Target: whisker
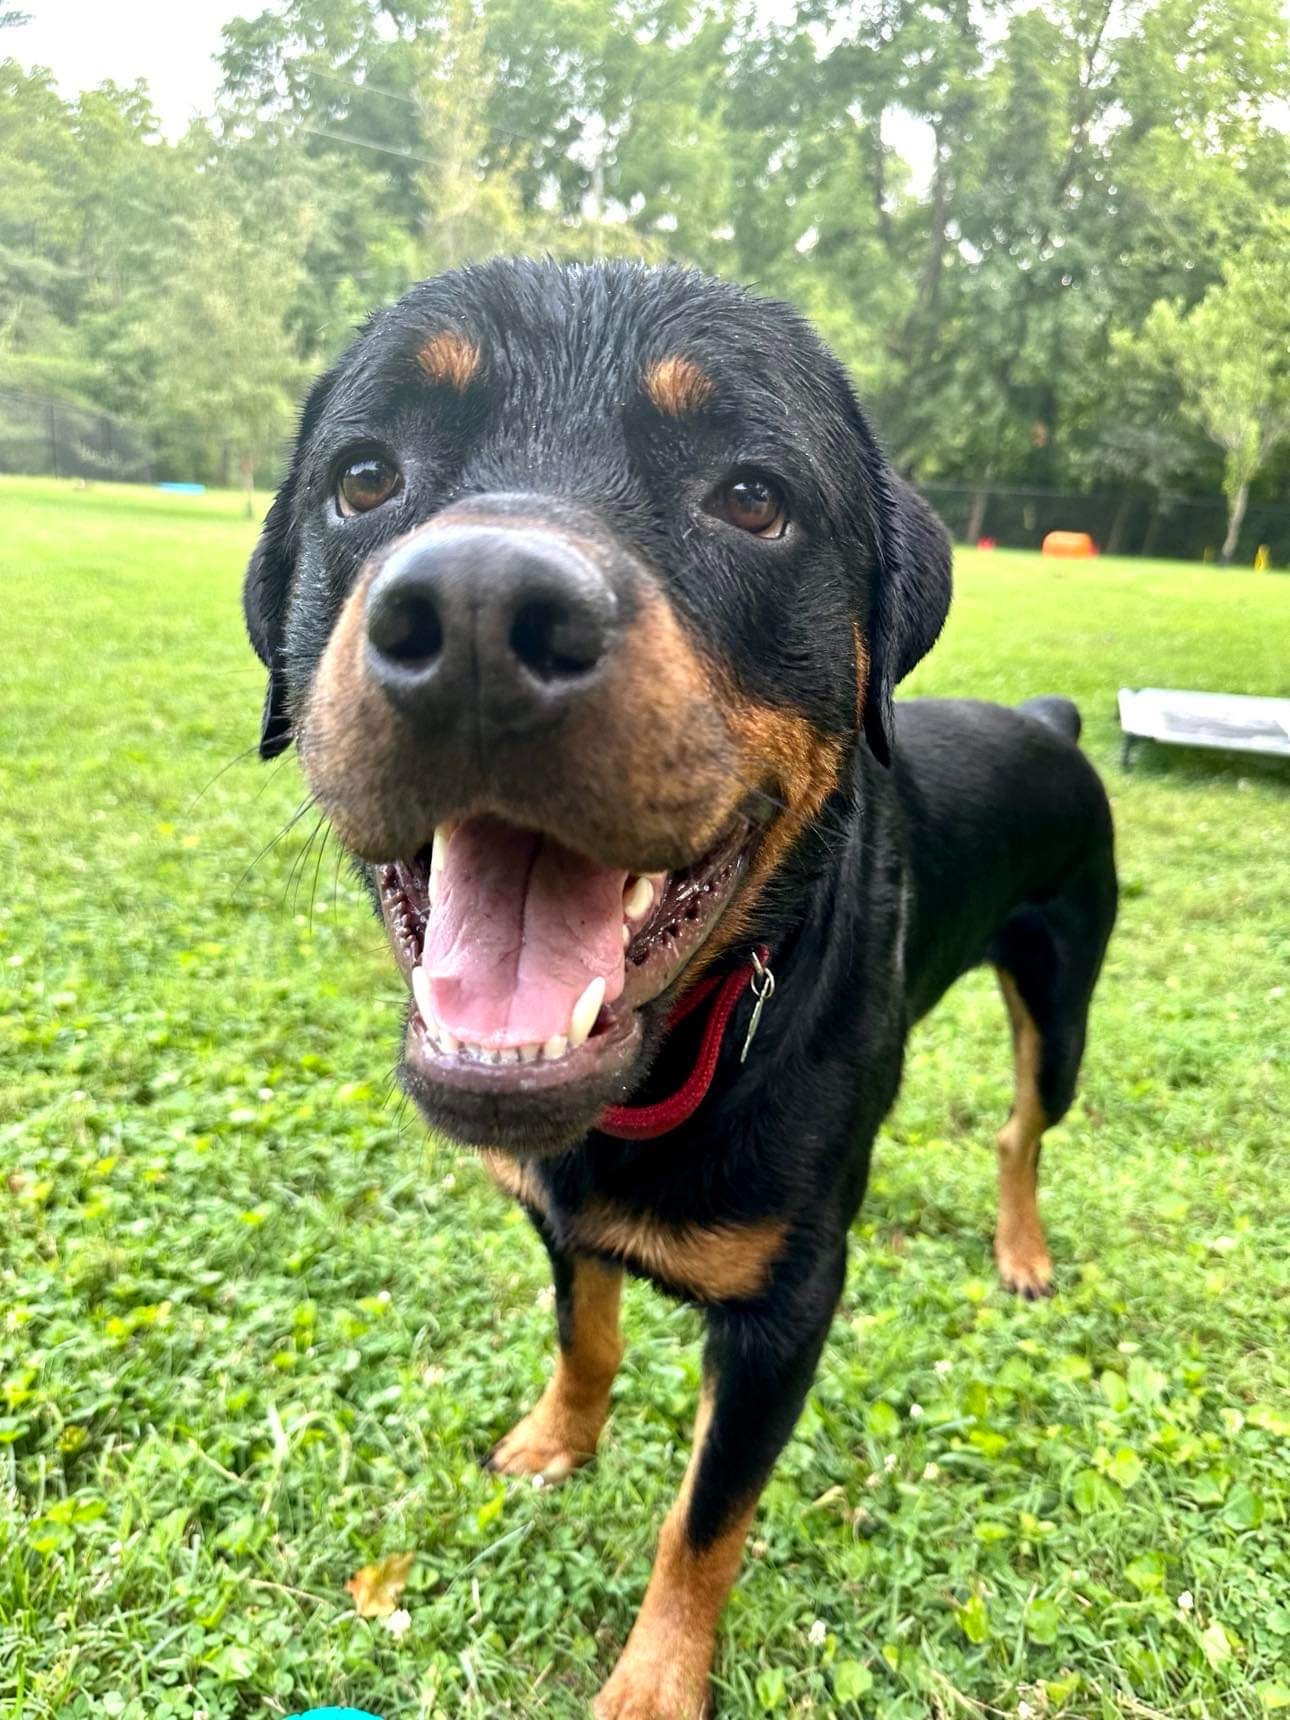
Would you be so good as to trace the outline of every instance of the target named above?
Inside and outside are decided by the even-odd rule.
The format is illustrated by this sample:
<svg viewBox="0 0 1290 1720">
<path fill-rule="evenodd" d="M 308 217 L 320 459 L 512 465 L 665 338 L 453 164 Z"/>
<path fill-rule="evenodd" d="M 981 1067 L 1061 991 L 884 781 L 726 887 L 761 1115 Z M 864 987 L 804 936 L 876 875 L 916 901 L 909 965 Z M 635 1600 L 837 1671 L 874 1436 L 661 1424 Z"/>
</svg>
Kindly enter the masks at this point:
<svg viewBox="0 0 1290 1720">
<path fill-rule="evenodd" d="M 313 929 L 314 912 L 317 896 L 319 878 L 322 862 L 325 855 L 328 842 L 333 834 L 328 824 L 324 829 L 322 838 L 315 863 L 308 914 L 308 922 L 311 933 Z"/>
<path fill-rule="evenodd" d="M 229 771 L 259 750 L 257 742 L 239 752 L 219 768 L 195 795 L 185 808 L 183 816 L 188 817 L 206 793 Z"/>
<path fill-rule="evenodd" d="M 289 832 L 295 825 L 316 803 L 311 791 L 301 803 L 282 828 L 264 845 L 237 880 L 234 889 L 240 889 L 263 859 Z"/>
<path fill-rule="evenodd" d="M 310 855 L 325 821 L 325 815 L 320 814 L 300 851 L 295 858 L 290 869 L 284 890 L 283 901 L 285 906 L 287 893 L 291 891 L 291 910 L 293 914 L 299 912 L 299 899 L 300 891 Z"/>
</svg>

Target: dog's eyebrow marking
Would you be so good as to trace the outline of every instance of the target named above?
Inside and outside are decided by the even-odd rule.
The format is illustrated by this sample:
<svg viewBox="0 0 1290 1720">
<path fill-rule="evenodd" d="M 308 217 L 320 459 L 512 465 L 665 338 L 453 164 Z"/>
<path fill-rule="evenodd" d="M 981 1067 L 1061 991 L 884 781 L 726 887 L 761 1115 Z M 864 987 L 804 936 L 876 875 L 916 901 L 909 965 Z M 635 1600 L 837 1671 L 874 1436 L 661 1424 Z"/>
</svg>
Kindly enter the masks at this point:
<svg viewBox="0 0 1290 1720">
<path fill-rule="evenodd" d="M 431 336 L 417 353 L 418 366 L 429 381 L 451 387 L 463 393 L 478 373 L 481 363 L 480 349 L 472 339 L 460 331 L 446 330 Z"/>
<path fill-rule="evenodd" d="M 647 395 L 658 410 L 673 417 L 682 417 L 699 410 L 711 401 L 715 393 L 715 385 L 695 361 L 681 354 L 675 354 L 654 362 L 645 374 L 645 387 Z"/>
</svg>

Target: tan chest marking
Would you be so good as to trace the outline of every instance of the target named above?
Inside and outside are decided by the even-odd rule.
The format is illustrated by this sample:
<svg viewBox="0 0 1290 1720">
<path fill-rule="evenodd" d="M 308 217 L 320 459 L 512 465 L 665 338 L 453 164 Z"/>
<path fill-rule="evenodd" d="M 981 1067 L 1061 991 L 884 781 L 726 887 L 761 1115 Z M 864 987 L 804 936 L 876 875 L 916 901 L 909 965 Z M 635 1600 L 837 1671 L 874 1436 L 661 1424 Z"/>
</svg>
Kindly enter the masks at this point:
<svg viewBox="0 0 1290 1720">
<path fill-rule="evenodd" d="M 781 1251 L 787 1227 L 780 1219 L 745 1225 L 691 1226 L 668 1225 L 602 1199 L 583 1207 L 572 1223 L 576 1245 L 608 1255 L 663 1281 L 701 1302 L 754 1298 L 765 1290 L 774 1262 Z"/>
<path fill-rule="evenodd" d="M 501 1151 L 485 1151 L 481 1155 L 485 1167 L 492 1180 L 503 1190 L 526 1206 L 545 1215 L 549 1210 L 549 1203 L 544 1189 L 531 1167 Z"/>
<path fill-rule="evenodd" d="M 750 1299 L 764 1292 L 789 1227 L 783 1219 L 740 1225 L 672 1225 L 634 1212 L 615 1202 L 597 1197 L 569 1217 L 567 1235 L 569 1250 L 608 1255 L 702 1302 Z M 550 1216 L 552 1203 L 533 1169 L 502 1152 L 486 1152 L 481 1157 L 496 1185 L 534 1211 Z"/>
</svg>

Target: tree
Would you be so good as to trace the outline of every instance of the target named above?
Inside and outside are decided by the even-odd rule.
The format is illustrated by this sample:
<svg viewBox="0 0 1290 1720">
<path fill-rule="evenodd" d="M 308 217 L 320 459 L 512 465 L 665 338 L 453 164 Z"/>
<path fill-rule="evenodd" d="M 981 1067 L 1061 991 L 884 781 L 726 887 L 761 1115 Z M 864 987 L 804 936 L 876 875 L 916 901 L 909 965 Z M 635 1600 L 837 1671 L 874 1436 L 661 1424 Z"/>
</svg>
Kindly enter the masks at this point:
<svg viewBox="0 0 1290 1720">
<path fill-rule="evenodd" d="M 241 227 L 234 213 L 216 206 L 200 211 L 185 227 L 168 295 L 157 299 L 143 335 L 154 360 L 155 380 L 148 396 L 148 418 L 162 448 L 174 465 L 186 458 L 199 475 L 213 475 L 226 485 L 240 478 L 249 499 L 257 467 L 272 456 L 287 433 L 305 372 L 283 317 L 283 307 L 298 282 L 305 232 L 282 233 L 274 250 L 266 250 Z"/>
<path fill-rule="evenodd" d="M 1269 490 L 1290 468 L 1284 440 L 1257 464 L 1199 431 L 1172 359 L 1166 300 L 1183 323 L 1211 290 L 1237 291 L 1224 264 L 1253 244 L 1269 209 L 1290 205 L 1290 140 L 1277 99 L 1290 83 L 1290 29 L 1280 0 L 810 0 L 788 9 L 732 0 L 282 0 L 225 28 L 218 108 L 175 146 L 161 140 L 144 90 L 106 87 L 65 102 L 47 77 L 0 61 L 0 375 L 13 386 L 74 396 L 152 425 L 164 468 L 211 476 L 269 458 L 271 430 L 299 376 L 326 363 L 366 312 L 426 273 L 491 251 L 676 257 L 794 300 L 842 355 L 900 466 L 921 478 L 1082 487 L 1110 480 L 1124 492 L 1215 486 L 1221 458 Z M 893 145 L 914 126 L 928 159 L 911 167 Z M 221 370 L 235 358 L 250 382 L 240 405 Z M 1118 346 L 1151 315 L 1155 345 Z M 221 282 L 216 253 L 225 242 L 236 262 Z"/>
<path fill-rule="evenodd" d="M 1187 313 L 1175 303 L 1161 300 L 1152 308 L 1136 341 L 1142 353 L 1172 370 L 1182 391 L 1183 409 L 1225 453 L 1223 487 L 1228 503 L 1228 523 L 1220 559 L 1229 564 L 1235 552 L 1252 484 L 1276 444 L 1290 433 L 1290 216 L 1271 219 L 1266 233 L 1245 246 L 1223 268 L 1223 278 Z"/>
<path fill-rule="evenodd" d="M 489 138 L 486 117 L 495 82 L 495 70 L 487 52 L 485 23 L 468 0 L 448 0 L 444 23 L 432 44 L 427 38 L 412 44 L 414 136 L 419 137 L 421 166 L 417 176 L 420 227 L 415 236 L 418 273 L 427 275 L 497 252 L 521 248 L 525 222 L 518 189 L 504 167 L 489 171 Z"/>
</svg>

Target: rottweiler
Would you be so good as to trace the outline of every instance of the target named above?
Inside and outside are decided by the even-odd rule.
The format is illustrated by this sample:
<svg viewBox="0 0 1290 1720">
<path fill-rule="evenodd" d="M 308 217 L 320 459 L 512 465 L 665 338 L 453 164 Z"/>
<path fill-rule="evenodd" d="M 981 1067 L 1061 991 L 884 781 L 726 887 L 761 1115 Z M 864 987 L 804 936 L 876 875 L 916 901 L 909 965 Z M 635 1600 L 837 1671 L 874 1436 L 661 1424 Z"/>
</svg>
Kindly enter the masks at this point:
<svg viewBox="0 0 1290 1720">
<path fill-rule="evenodd" d="M 997 1263 L 1004 1284 L 1028 1298 L 1049 1292 L 1052 1272 L 1035 1198 L 1041 1135 L 1072 1103 L 1090 1000 L 1117 907 L 1112 822 L 1101 782 L 1079 749 L 1075 706 L 1054 696 L 1017 711 L 975 701 L 893 700 L 893 689 L 935 642 L 950 605 L 950 545 L 940 522 L 886 461 L 841 367 L 791 308 L 681 267 L 498 260 L 429 279 L 374 316 L 306 398 L 295 451 L 245 578 L 245 619 L 269 675 L 260 750 L 271 757 L 294 741 L 315 799 L 367 879 L 410 994 L 400 1078 L 433 1130 L 479 1151 L 494 1180 L 524 1205 L 551 1257 L 559 1350 L 547 1390 L 487 1460 L 503 1473 L 560 1479 L 595 1452 L 620 1354 L 619 1295 L 625 1270 L 705 1309 L 707 1334 L 693 1452 L 629 1641 L 594 1706 L 601 1720 L 703 1713 L 716 1631 L 759 1495 L 800 1411 L 843 1285 L 846 1233 L 864 1191 L 872 1141 L 899 1088 L 906 1035 L 957 977 L 980 963 L 995 967 L 1012 1029 L 1016 1099 L 998 1139 Z"/>
</svg>

